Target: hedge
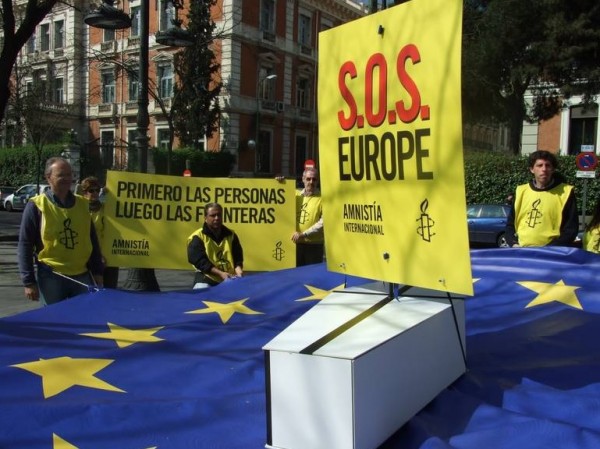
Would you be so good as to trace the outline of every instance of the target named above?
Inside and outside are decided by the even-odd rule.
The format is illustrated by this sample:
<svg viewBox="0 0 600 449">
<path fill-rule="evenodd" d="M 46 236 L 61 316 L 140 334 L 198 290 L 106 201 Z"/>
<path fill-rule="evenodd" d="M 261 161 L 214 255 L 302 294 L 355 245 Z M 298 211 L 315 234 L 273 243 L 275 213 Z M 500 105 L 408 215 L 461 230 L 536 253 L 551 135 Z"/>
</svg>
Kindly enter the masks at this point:
<svg viewBox="0 0 600 449">
<path fill-rule="evenodd" d="M 527 156 L 514 156 L 503 153 L 476 151 L 467 151 L 464 156 L 466 200 L 467 204 L 482 203 L 503 203 L 508 195 L 514 192 L 517 185 L 528 182 L 531 178 L 527 165 Z M 34 147 L 0 148 L 0 185 L 20 186 L 29 183 L 35 182 L 38 169 L 43 183 L 43 169 L 45 160 L 50 157 L 60 155 L 64 148 L 64 144 L 45 145 L 42 151 L 40 163 L 36 162 L 37 151 Z M 171 174 L 180 176 L 186 168 L 186 161 L 190 162 L 190 169 L 194 177 L 227 177 L 231 172 L 236 157 L 228 152 L 206 152 L 193 149 L 179 149 L 172 152 L 171 167 Z M 576 177 L 575 155 L 557 157 L 559 161 L 559 170 L 570 184 L 575 186 L 579 211 L 582 207 L 584 187 L 587 187 L 586 200 L 586 215 L 591 215 L 597 200 L 600 196 L 600 186 L 597 178 L 589 179 Z M 152 148 L 152 152 L 156 173 L 167 174 L 167 150 Z M 94 174 L 103 178 L 104 173 L 94 173 L 98 168 L 98 162 L 82 159 L 82 175 Z"/>
</svg>

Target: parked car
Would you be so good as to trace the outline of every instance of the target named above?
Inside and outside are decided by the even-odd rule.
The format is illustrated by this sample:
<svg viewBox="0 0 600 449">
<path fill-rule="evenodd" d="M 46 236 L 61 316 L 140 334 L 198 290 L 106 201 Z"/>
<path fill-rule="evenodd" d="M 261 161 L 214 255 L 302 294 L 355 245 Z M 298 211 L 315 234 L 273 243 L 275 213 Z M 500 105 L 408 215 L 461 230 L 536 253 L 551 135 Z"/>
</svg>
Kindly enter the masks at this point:
<svg viewBox="0 0 600 449">
<path fill-rule="evenodd" d="M 467 218 L 469 238 L 469 243 L 490 244 L 500 247 L 508 247 L 505 236 L 505 229 L 507 221 L 507 217 L 510 211 L 510 206 L 501 204 L 475 204 L 467 206 Z"/>
<path fill-rule="evenodd" d="M 26 184 L 17 189 L 14 193 L 10 194 L 3 202 L 4 207 L 7 211 L 11 212 L 17 210 L 23 210 L 25 206 L 29 199 L 39 193 L 43 193 L 51 187 L 46 184 L 40 184 L 39 187 L 35 184 Z"/>
<path fill-rule="evenodd" d="M 15 192 L 16 189 L 14 187 L 4 186 L 0 186 L 0 208 L 4 208 L 4 202 L 9 195 Z"/>
</svg>

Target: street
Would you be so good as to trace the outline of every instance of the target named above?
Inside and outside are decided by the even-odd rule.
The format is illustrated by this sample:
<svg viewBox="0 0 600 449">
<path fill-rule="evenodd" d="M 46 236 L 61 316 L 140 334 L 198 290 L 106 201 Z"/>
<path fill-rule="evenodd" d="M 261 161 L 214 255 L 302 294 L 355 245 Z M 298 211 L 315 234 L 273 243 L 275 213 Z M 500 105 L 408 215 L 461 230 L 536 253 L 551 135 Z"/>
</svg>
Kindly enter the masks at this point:
<svg viewBox="0 0 600 449">
<path fill-rule="evenodd" d="M 18 271 L 17 260 L 17 240 L 22 212 L 7 212 L 1 209 L 0 214 L 0 317 L 10 316 L 40 307 L 40 303 L 28 301 L 25 297 Z M 156 275 L 161 291 L 188 290 L 193 286 L 194 272 L 190 267 L 190 270 L 155 270 Z M 128 269 L 121 269 L 119 275 L 119 288 L 125 283 L 129 274 Z"/>
</svg>

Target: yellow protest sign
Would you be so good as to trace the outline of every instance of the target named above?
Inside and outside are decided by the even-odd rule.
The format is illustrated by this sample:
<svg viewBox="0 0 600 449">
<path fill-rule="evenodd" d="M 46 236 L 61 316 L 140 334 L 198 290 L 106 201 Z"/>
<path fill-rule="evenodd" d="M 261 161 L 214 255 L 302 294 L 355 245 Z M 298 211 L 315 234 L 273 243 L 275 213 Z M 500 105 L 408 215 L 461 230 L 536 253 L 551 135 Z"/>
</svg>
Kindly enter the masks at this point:
<svg viewBox="0 0 600 449">
<path fill-rule="evenodd" d="M 319 96 L 319 149 L 327 265 L 330 270 L 391 282 L 463 294 L 473 294 L 466 218 L 461 121 L 461 85 L 460 81 L 462 5 L 461 0 L 413 0 L 321 33 L 319 37 L 319 68 L 318 91 L 327 93 Z"/>
<path fill-rule="evenodd" d="M 102 251 L 110 266 L 145 268 L 180 269 L 194 269 L 187 260 L 187 238 L 204 223 L 204 205 L 210 202 L 217 202 L 223 206 L 224 212 L 223 223 L 237 233 L 244 251 L 244 269 L 248 271 L 269 271 L 295 267 L 295 246 L 290 238 L 295 229 L 295 192 L 293 182 L 280 183 L 273 179 L 215 178 L 197 178 L 110 171 L 107 177 L 107 195 L 105 205 L 105 237 L 102 244 Z"/>
</svg>

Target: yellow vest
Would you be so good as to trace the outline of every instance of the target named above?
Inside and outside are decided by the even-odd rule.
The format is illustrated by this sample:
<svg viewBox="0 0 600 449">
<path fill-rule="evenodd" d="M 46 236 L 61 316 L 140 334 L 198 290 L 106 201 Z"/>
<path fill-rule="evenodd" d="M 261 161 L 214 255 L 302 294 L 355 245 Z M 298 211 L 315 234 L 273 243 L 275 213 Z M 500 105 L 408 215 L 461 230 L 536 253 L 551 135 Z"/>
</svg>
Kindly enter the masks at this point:
<svg viewBox="0 0 600 449">
<path fill-rule="evenodd" d="M 215 242 L 212 238 L 202 232 L 202 228 L 189 235 L 187 242 L 189 244 L 195 235 L 204 243 L 207 256 L 213 265 L 220 270 L 234 275 L 235 271 L 232 248 L 233 239 L 235 234 L 233 232 L 227 236 L 219 243 Z M 212 273 L 208 272 L 203 274 L 217 283 L 222 282 L 222 278 Z"/>
<path fill-rule="evenodd" d="M 87 271 L 87 263 L 92 252 L 92 245 L 90 237 L 91 222 L 89 212 L 88 202 L 83 198 L 76 195 L 75 204 L 72 208 L 61 208 L 54 204 L 45 194 L 34 196 L 31 200 L 41 212 L 41 238 L 44 248 L 38 253 L 38 260 L 52 268 L 56 272 L 68 275 L 77 275 Z"/>
<path fill-rule="evenodd" d="M 600 253 L 600 226 L 599 226 L 589 230 L 586 230 L 583 236 L 583 241 L 582 246 L 585 250 L 596 253 Z"/>
<path fill-rule="evenodd" d="M 562 221 L 563 209 L 574 186 L 562 183 L 547 191 L 535 191 L 527 184 L 518 186 L 516 190 L 515 203 L 515 227 L 520 247 L 531 247 L 544 246 L 560 235 L 560 229 Z"/>
<path fill-rule="evenodd" d="M 317 223 L 322 215 L 322 203 L 320 194 L 314 194 L 310 196 L 304 196 L 301 191 L 297 190 L 296 193 L 297 232 L 304 232 L 312 226 Z M 308 243 L 324 243 L 324 236 L 322 231 L 306 236 L 303 242 Z"/>
<path fill-rule="evenodd" d="M 102 205 L 98 210 L 94 211 L 90 211 L 91 218 L 94 225 L 99 242 L 102 243 L 104 236 L 104 227 L 105 229 L 104 220 L 104 208 Z"/>
</svg>

